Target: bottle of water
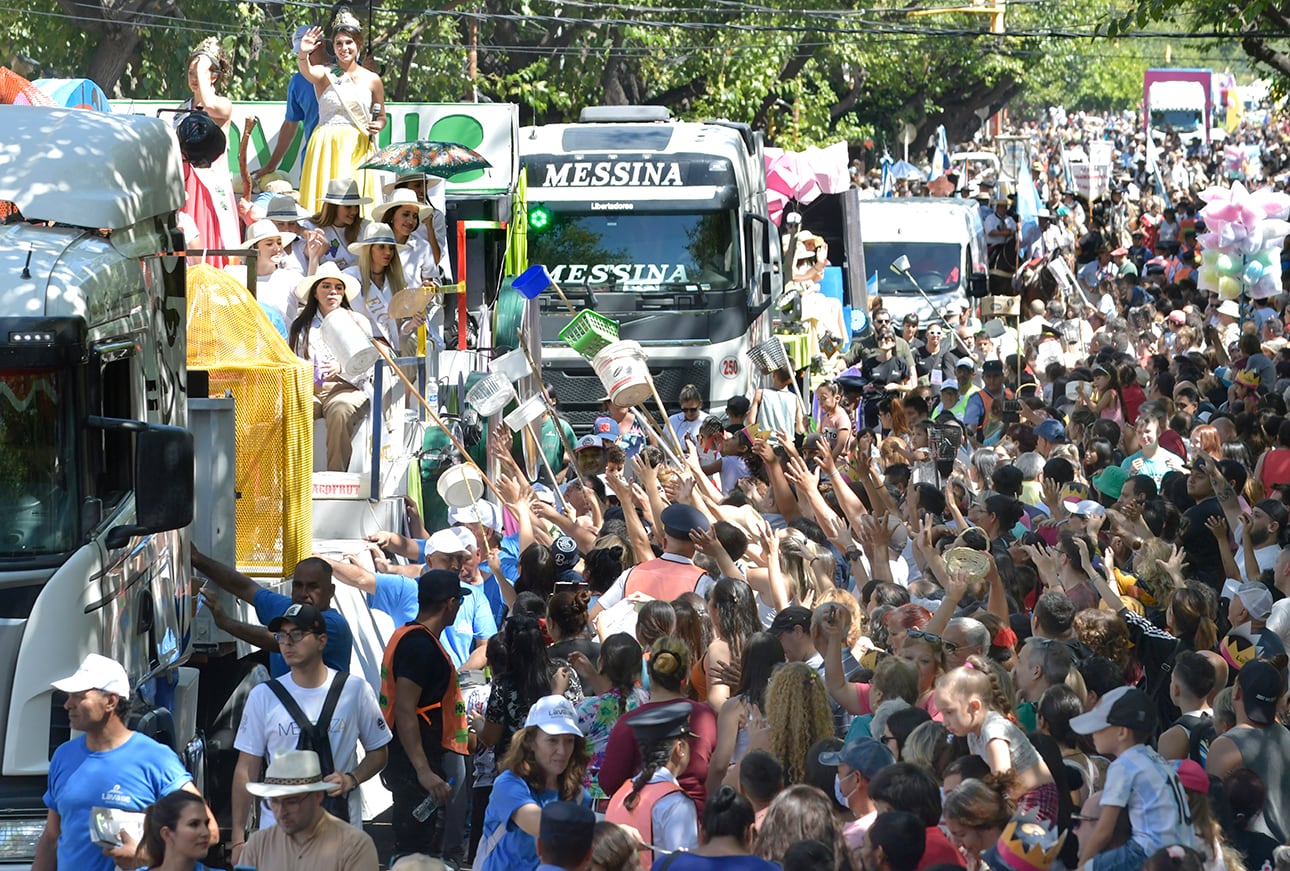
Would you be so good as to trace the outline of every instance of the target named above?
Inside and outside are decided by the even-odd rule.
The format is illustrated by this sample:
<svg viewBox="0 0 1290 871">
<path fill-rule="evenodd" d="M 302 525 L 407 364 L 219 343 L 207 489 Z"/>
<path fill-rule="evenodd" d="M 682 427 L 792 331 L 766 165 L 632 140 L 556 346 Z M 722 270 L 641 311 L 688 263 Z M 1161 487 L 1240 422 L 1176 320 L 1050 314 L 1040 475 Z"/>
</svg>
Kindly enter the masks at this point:
<svg viewBox="0 0 1290 871">
<path fill-rule="evenodd" d="M 413 818 L 419 822 L 424 822 L 437 810 L 439 806 L 433 796 L 428 795 L 413 811 L 412 814 Z M 455 786 L 455 778 L 451 778 L 447 781 L 450 786 Z"/>
</svg>

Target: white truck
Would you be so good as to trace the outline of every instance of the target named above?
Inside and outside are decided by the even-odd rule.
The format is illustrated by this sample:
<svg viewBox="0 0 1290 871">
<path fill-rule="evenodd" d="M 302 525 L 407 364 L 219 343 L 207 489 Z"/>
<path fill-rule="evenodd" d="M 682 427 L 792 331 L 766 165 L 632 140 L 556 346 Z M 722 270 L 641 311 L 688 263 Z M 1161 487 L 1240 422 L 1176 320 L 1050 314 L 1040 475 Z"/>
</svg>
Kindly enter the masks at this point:
<svg viewBox="0 0 1290 871">
<path fill-rule="evenodd" d="M 697 385 L 708 406 L 719 412 L 731 396 L 748 394 L 756 376 L 744 351 L 771 335 L 770 303 L 781 287 L 779 237 L 767 217 L 766 182 L 761 136 L 746 125 L 718 121 L 684 122 L 672 120 L 665 108 L 628 106 L 585 108 L 580 123 L 521 128 L 519 140 L 521 165 L 527 169 L 528 261 L 544 265 L 576 305 L 587 306 L 620 323 L 620 338 L 638 341 L 644 348 L 664 402 L 675 409 L 679 390 L 688 383 Z M 589 425 L 599 412 L 604 389 L 588 362 L 556 337 L 571 317 L 557 296 L 541 296 L 542 380 L 557 391 L 562 409 L 576 426 Z"/>
<path fill-rule="evenodd" d="M 201 749 L 197 735 L 197 671 L 184 666 L 192 645 L 187 533 L 194 507 L 194 448 L 186 422 L 185 269 L 175 217 L 184 195 L 177 144 L 160 119 L 61 109 L 5 106 L 0 131 L 0 200 L 14 204 L 20 212 L 0 229 L 0 513 L 9 518 L 0 534 L 0 868 L 28 867 L 47 815 L 42 800 L 51 752 L 70 737 L 68 720 L 50 680 L 73 672 L 87 653 L 101 653 L 124 663 L 135 691 L 135 727 L 174 747 L 191 770 L 200 769 Z"/>
</svg>

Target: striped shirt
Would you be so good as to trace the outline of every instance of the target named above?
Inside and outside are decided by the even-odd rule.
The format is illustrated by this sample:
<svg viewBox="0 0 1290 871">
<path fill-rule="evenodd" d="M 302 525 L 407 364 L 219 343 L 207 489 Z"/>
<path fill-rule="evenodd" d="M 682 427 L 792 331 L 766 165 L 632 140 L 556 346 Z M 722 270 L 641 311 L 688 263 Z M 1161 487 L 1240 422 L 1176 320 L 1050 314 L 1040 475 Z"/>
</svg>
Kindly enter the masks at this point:
<svg viewBox="0 0 1290 871">
<path fill-rule="evenodd" d="M 1132 747 L 1113 761 L 1108 768 L 1101 801 L 1103 807 L 1125 808 L 1128 812 L 1132 839 L 1140 844 L 1147 856 L 1168 845 L 1194 846 L 1194 833 L 1187 797 L 1174 769 L 1152 748 L 1140 744 Z"/>
</svg>

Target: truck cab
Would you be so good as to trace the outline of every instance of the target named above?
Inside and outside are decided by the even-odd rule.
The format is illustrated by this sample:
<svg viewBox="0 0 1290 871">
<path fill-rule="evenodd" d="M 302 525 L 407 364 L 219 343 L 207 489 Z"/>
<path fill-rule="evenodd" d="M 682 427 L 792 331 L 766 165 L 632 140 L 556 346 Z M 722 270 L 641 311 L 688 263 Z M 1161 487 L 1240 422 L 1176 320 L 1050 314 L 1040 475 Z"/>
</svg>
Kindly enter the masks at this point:
<svg viewBox="0 0 1290 871">
<path fill-rule="evenodd" d="M 71 736 L 66 715 L 48 681 L 73 672 L 87 653 L 101 653 L 122 663 L 131 677 L 137 720 L 145 731 L 191 758 L 196 712 L 195 672 L 181 668 L 189 652 L 190 601 L 186 529 L 193 513 L 193 444 L 186 425 L 185 260 L 169 254 L 183 247 L 174 216 L 185 199 L 177 144 L 164 123 L 156 119 L 40 107 L 7 107 L 0 142 L 0 197 L 18 210 L 0 230 L 0 508 L 9 520 L 0 536 L 0 867 L 28 866 L 47 815 L 42 799 L 51 753 Z"/>
</svg>

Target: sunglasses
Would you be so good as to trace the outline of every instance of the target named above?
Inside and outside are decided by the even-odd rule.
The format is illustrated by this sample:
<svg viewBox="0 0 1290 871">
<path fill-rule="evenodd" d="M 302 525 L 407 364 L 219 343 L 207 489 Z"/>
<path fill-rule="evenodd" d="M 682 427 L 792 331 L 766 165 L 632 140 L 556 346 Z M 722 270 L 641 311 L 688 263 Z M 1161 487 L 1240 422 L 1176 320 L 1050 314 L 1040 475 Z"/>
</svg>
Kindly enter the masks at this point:
<svg viewBox="0 0 1290 871">
<path fill-rule="evenodd" d="M 893 323 L 889 317 L 885 319 L 876 319 L 872 322 L 876 325 L 887 325 Z"/>
<path fill-rule="evenodd" d="M 946 641 L 940 635 L 916 629 L 912 629 L 907 631 L 907 639 L 923 640 L 929 643 L 941 646 L 952 654 L 957 649 L 957 645 Z"/>
</svg>

